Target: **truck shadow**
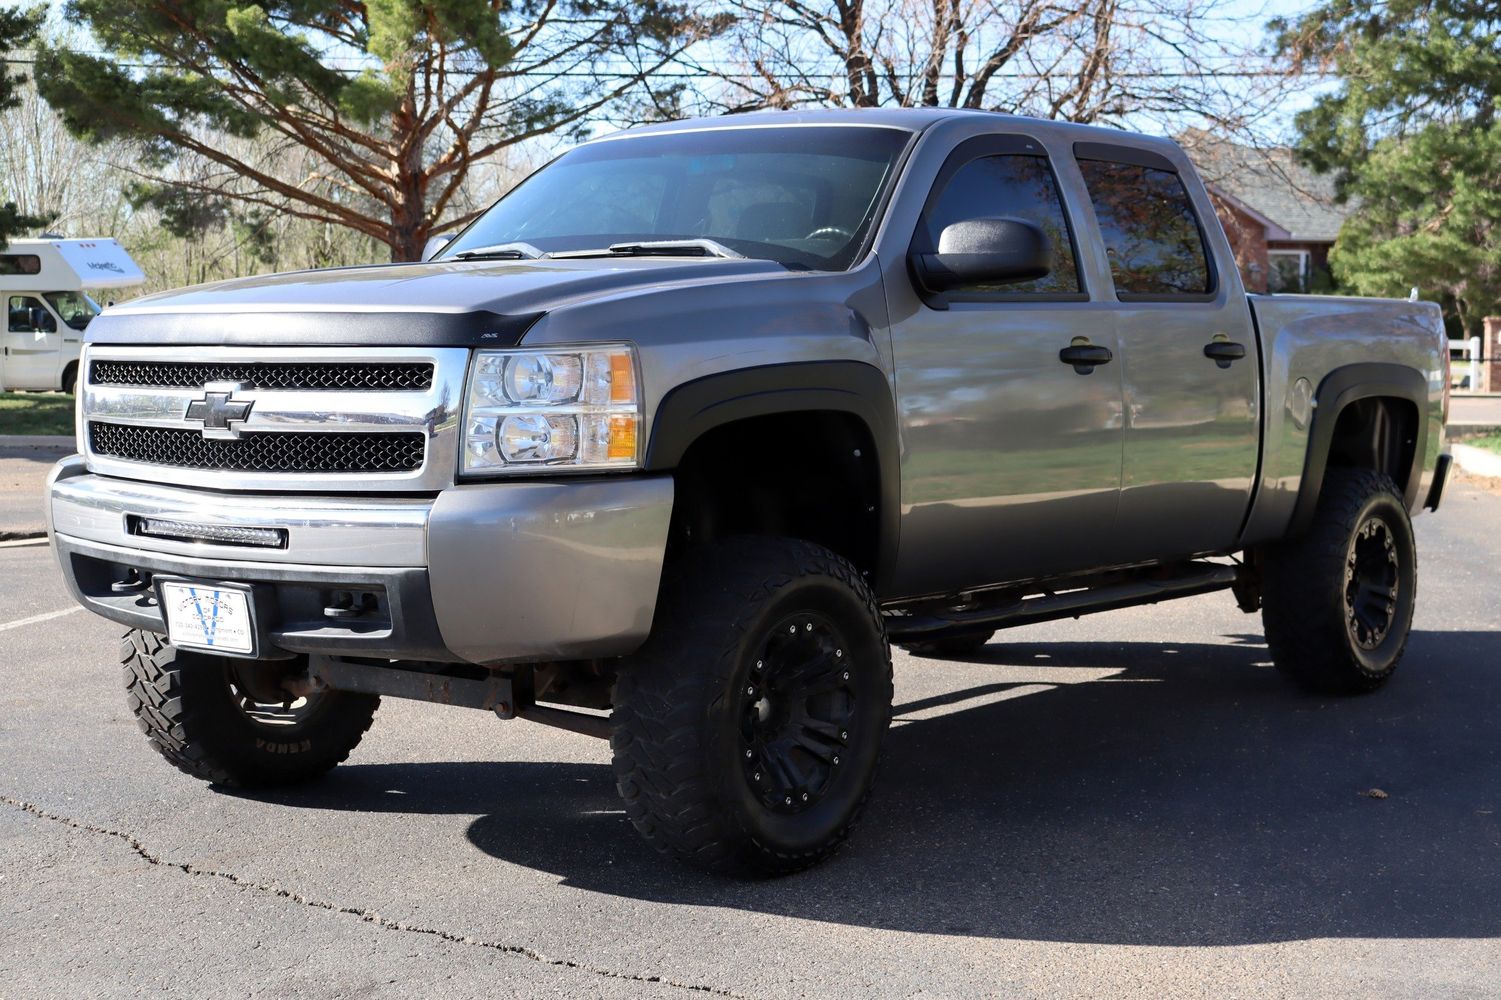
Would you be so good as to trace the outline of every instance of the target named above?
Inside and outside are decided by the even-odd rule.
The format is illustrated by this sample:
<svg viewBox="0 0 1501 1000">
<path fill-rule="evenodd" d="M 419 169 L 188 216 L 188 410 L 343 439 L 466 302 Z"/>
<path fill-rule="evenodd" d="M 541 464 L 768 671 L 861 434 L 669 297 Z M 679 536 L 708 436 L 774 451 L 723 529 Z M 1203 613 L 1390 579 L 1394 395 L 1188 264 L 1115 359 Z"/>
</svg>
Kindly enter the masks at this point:
<svg viewBox="0 0 1501 1000">
<path fill-rule="evenodd" d="M 737 882 L 700 876 L 656 855 L 638 840 L 624 818 L 606 765 L 525 763 L 348 766 L 319 790 L 279 796 L 307 807 L 481 814 L 466 831 L 474 846 L 507 862 L 555 874 L 571 886 L 635 899 L 725 907 L 877 928 L 1006 938 L 1148 945 L 1226 945 L 1324 937 L 1481 937 L 1501 934 L 1495 875 L 1501 868 L 1501 632 L 1415 632 L 1401 673 L 1383 693 L 1365 698 L 1323 699 L 1291 692 L 1274 673 L 1258 636 L 1215 645 L 1133 643 L 993 644 L 972 661 L 1027 667 L 1027 696 L 1002 697 L 1023 685 L 1000 681 L 898 707 L 897 717 L 920 717 L 892 728 L 877 795 L 851 847 L 817 870 L 772 882 Z"/>
</svg>

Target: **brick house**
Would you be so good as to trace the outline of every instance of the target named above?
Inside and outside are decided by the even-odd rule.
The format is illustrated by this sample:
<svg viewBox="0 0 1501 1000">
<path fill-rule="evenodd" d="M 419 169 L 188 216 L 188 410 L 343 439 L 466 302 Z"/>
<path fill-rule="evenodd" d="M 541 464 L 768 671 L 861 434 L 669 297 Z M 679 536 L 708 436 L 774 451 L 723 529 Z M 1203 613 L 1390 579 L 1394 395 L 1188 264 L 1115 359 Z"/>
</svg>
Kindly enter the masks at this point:
<svg viewBox="0 0 1501 1000">
<path fill-rule="evenodd" d="M 1259 150 L 1218 139 L 1194 130 L 1179 138 L 1204 178 L 1233 249 L 1247 290 L 1259 292 L 1302 292 L 1328 290 L 1331 286 L 1327 255 L 1353 205 L 1336 204 L 1332 177 L 1316 174 L 1298 163 L 1289 148 Z"/>
</svg>

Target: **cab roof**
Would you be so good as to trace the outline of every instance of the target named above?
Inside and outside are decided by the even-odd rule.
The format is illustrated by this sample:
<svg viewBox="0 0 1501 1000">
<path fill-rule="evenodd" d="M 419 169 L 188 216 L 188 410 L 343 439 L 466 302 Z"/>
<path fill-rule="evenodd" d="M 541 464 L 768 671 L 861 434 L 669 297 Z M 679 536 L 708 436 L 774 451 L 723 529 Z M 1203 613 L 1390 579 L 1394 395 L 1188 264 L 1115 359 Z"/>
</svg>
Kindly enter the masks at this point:
<svg viewBox="0 0 1501 1000">
<path fill-rule="evenodd" d="M 596 142 L 645 135 L 741 128 L 784 126 L 857 126 L 892 128 L 913 132 L 921 132 L 939 123 L 959 119 L 993 121 L 997 130 L 1022 130 L 1035 135 L 1176 149 L 1178 145 L 1170 139 L 1143 135 L 1110 127 L 1090 125 L 973 109 L 932 107 L 906 108 L 885 108 L 773 110 L 650 124 L 619 131 L 590 140 Z"/>
</svg>

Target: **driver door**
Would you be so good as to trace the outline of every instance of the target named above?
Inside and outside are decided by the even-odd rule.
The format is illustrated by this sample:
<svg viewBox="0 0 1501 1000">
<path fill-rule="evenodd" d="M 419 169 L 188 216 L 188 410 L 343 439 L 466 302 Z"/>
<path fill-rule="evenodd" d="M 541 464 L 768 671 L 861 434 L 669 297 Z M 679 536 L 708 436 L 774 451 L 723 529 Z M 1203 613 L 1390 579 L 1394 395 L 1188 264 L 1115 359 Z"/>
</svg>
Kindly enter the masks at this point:
<svg viewBox="0 0 1501 1000">
<path fill-rule="evenodd" d="M 22 389 L 53 389 L 58 387 L 62 340 L 56 319 L 38 296 L 12 295 L 7 297 L 6 324 L 3 343 L 0 347 L 4 354 L 5 382 L 8 387 Z"/>
<path fill-rule="evenodd" d="M 902 293 L 893 296 L 893 346 L 903 447 L 901 528 L 896 589 L 910 595 L 1054 575 L 1097 566 L 1111 541 L 1121 484 L 1123 433 L 1121 364 L 1071 365 L 1060 360 L 1060 351 L 1083 341 L 1119 354 L 1110 302 L 1091 302 L 1056 176 L 1041 144 L 1021 136 L 983 136 L 960 144 L 938 174 L 911 245 L 916 252 L 930 252 L 945 226 L 970 219 L 1008 217 L 1030 221 L 1051 238 L 1052 270 L 1043 279 L 1000 286 L 963 288 L 938 300 L 907 297 L 912 284 L 903 260 L 886 273 L 888 285 L 902 283 Z"/>
</svg>

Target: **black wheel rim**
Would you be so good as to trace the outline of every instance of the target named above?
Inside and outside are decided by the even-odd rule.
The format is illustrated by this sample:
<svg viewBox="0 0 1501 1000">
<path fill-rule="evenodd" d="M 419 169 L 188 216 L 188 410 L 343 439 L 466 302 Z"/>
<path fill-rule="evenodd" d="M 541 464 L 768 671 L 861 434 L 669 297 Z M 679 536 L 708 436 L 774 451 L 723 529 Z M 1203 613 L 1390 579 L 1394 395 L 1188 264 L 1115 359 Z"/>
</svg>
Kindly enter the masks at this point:
<svg viewBox="0 0 1501 1000">
<path fill-rule="evenodd" d="M 1396 540 L 1390 527 L 1381 517 L 1373 516 L 1363 521 L 1353 537 L 1348 550 L 1345 574 L 1344 605 L 1347 629 L 1352 641 L 1361 649 L 1374 650 L 1386 639 L 1396 618 L 1400 585 L 1400 567 Z"/>
<path fill-rule="evenodd" d="M 754 795 L 770 811 L 796 814 L 816 806 L 828 791 L 847 758 L 851 741 L 859 735 L 854 730 L 855 689 L 850 646 L 833 622 L 819 613 L 804 613 L 781 620 L 766 637 L 739 694 L 740 752 L 745 778 Z"/>
</svg>

